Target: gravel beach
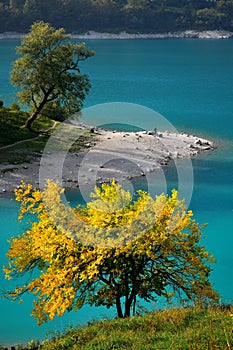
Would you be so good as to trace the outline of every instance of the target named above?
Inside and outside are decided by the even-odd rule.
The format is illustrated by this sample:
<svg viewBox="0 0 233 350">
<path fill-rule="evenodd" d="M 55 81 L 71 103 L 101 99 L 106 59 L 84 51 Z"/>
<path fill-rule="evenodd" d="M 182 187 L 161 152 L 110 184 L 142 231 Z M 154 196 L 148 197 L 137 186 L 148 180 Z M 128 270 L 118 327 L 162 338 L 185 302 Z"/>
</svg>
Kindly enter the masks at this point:
<svg viewBox="0 0 233 350">
<path fill-rule="evenodd" d="M 50 173 L 53 174 L 52 180 L 59 181 L 62 186 L 66 188 L 77 188 L 81 182 L 84 184 L 93 184 L 107 182 L 113 178 L 118 181 L 122 181 L 146 175 L 147 173 L 156 171 L 167 165 L 172 160 L 180 158 L 193 157 L 198 155 L 199 153 L 209 151 L 214 148 L 213 142 L 196 136 L 183 133 L 177 133 L 153 131 L 127 132 L 122 132 L 99 130 L 96 133 L 97 140 L 95 146 L 90 146 L 85 152 L 73 153 L 68 152 L 60 170 L 56 173 L 53 168 Z M 20 184 L 21 180 L 39 187 L 39 175 L 42 165 L 39 159 L 29 163 L 15 164 L 10 164 L 6 161 L 0 165 L 0 193 L 12 192 Z M 53 163 L 50 167 L 54 167 Z"/>
</svg>

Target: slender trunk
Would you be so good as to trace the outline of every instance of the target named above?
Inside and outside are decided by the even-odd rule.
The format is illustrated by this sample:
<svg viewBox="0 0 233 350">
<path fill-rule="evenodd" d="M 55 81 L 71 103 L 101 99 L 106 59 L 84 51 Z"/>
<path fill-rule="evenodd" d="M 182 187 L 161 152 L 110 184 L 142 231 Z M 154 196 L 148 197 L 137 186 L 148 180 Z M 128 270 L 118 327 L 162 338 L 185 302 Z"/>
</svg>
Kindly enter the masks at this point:
<svg viewBox="0 0 233 350">
<path fill-rule="evenodd" d="M 30 130 L 31 126 L 31 125 L 33 122 L 38 116 L 42 110 L 43 108 L 49 100 L 48 101 L 49 96 L 52 92 L 54 89 L 54 85 L 52 85 L 45 94 L 43 99 L 42 101 L 36 109 L 36 110 L 27 120 L 24 126 Z M 51 102 L 51 99 L 50 100 Z"/>
<path fill-rule="evenodd" d="M 39 111 L 37 111 L 33 113 L 26 121 L 24 126 L 30 130 L 31 129 L 31 125 L 33 122 L 37 117 L 39 113 L 37 112 Z"/>
<path fill-rule="evenodd" d="M 130 317 L 130 313 L 131 303 L 130 299 L 127 297 L 126 296 L 125 303 L 125 310 L 124 315 L 125 319 L 126 317 Z"/>
<path fill-rule="evenodd" d="M 136 296 L 135 294 L 133 301 L 133 316 L 135 316 L 136 308 Z"/>
<path fill-rule="evenodd" d="M 123 318 L 122 307 L 121 306 L 121 302 L 119 297 L 116 298 L 116 303 L 117 313 L 119 318 Z"/>
</svg>

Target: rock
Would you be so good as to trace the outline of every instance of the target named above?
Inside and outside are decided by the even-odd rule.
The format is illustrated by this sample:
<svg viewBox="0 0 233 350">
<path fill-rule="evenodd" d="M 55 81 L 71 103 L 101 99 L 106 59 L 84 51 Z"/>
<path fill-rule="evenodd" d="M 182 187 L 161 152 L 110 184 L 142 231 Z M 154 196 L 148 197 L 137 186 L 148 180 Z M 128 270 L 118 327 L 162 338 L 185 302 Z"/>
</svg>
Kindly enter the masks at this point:
<svg viewBox="0 0 233 350">
<path fill-rule="evenodd" d="M 199 139 L 195 142 L 196 144 L 201 146 L 203 144 L 201 140 Z"/>
<path fill-rule="evenodd" d="M 207 147 L 209 148 L 207 149 L 211 149 L 211 147 L 212 147 L 210 142 L 206 141 L 201 141 L 203 140 L 198 139 L 195 143 L 200 146 L 201 146 L 204 151 L 206 146 Z"/>
<path fill-rule="evenodd" d="M 212 145 L 207 141 L 201 143 L 203 144 L 201 145 L 210 146 Z"/>
<path fill-rule="evenodd" d="M 208 146 L 206 146 L 202 147 L 202 150 L 211 150 L 212 149 L 210 145 Z"/>
</svg>

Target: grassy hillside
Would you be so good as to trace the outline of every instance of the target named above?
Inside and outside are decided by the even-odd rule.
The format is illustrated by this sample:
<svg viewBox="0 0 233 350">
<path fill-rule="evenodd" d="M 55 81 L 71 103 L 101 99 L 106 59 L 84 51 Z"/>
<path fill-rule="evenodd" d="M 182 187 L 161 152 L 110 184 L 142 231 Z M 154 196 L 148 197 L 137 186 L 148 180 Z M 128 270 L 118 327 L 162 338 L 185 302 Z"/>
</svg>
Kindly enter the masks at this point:
<svg viewBox="0 0 233 350">
<path fill-rule="evenodd" d="M 5 108 L 0 108 L 0 163 L 16 163 L 29 162 L 36 158 L 40 157 L 47 141 L 54 129 L 59 123 L 48 118 L 42 117 L 35 120 L 30 131 L 24 127 L 25 122 L 28 117 L 28 113 L 20 110 L 16 110 Z M 86 145 L 94 144 L 95 140 L 95 135 L 86 130 L 83 136 L 78 138 L 77 142 L 73 145 L 71 151 L 76 152 L 86 148 Z"/>
<path fill-rule="evenodd" d="M 55 338 L 44 340 L 40 345 L 31 341 L 27 347 L 18 347 L 18 349 L 34 349 L 53 350 L 57 349 L 86 350 L 96 349 L 103 350 L 117 349 L 146 350 L 164 350 L 168 349 L 177 350 L 218 350 L 233 349 L 233 307 L 228 307 L 222 308 L 211 308 L 207 309 L 191 308 L 174 309 L 148 313 L 144 316 L 138 316 L 126 319 L 119 319 L 108 321 L 101 321 L 95 322 L 83 328 L 79 327 L 75 329 L 71 328 L 65 334 L 53 336 Z"/>
<path fill-rule="evenodd" d="M 40 133 L 48 129 L 53 125 L 53 121 L 49 119 L 44 119 L 46 118 L 36 120 L 31 131 L 23 127 L 25 122 L 28 117 L 28 113 L 17 109 L 0 108 L 0 147 L 2 147 L 18 141 L 24 140 L 35 137 Z"/>
<path fill-rule="evenodd" d="M 28 113 L 23 111 L 10 109 L 6 108 L 0 108 L 0 163 L 7 162 L 15 163 L 16 162 L 18 163 L 31 160 L 37 156 L 41 155 L 41 151 L 43 150 L 45 143 L 50 135 L 51 131 L 50 131 L 54 124 L 52 120 L 43 118 L 36 120 L 31 131 L 23 127 L 25 122 L 28 117 Z"/>
</svg>

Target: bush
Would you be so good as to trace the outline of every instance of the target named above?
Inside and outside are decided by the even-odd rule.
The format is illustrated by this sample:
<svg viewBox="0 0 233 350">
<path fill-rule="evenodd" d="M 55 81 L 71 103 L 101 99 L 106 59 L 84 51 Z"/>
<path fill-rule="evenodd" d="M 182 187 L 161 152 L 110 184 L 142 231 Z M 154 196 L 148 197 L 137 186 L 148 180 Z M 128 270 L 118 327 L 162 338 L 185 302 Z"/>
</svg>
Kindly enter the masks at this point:
<svg viewBox="0 0 233 350">
<path fill-rule="evenodd" d="M 0 101 L 0 107 L 1 109 L 4 105 L 4 103 L 1 99 Z"/>
<path fill-rule="evenodd" d="M 14 111 L 19 111 L 20 109 L 19 105 L 15 103 L 13 103 L 12 105 L 11 103 L 10 109 Z"/>
</svg>

